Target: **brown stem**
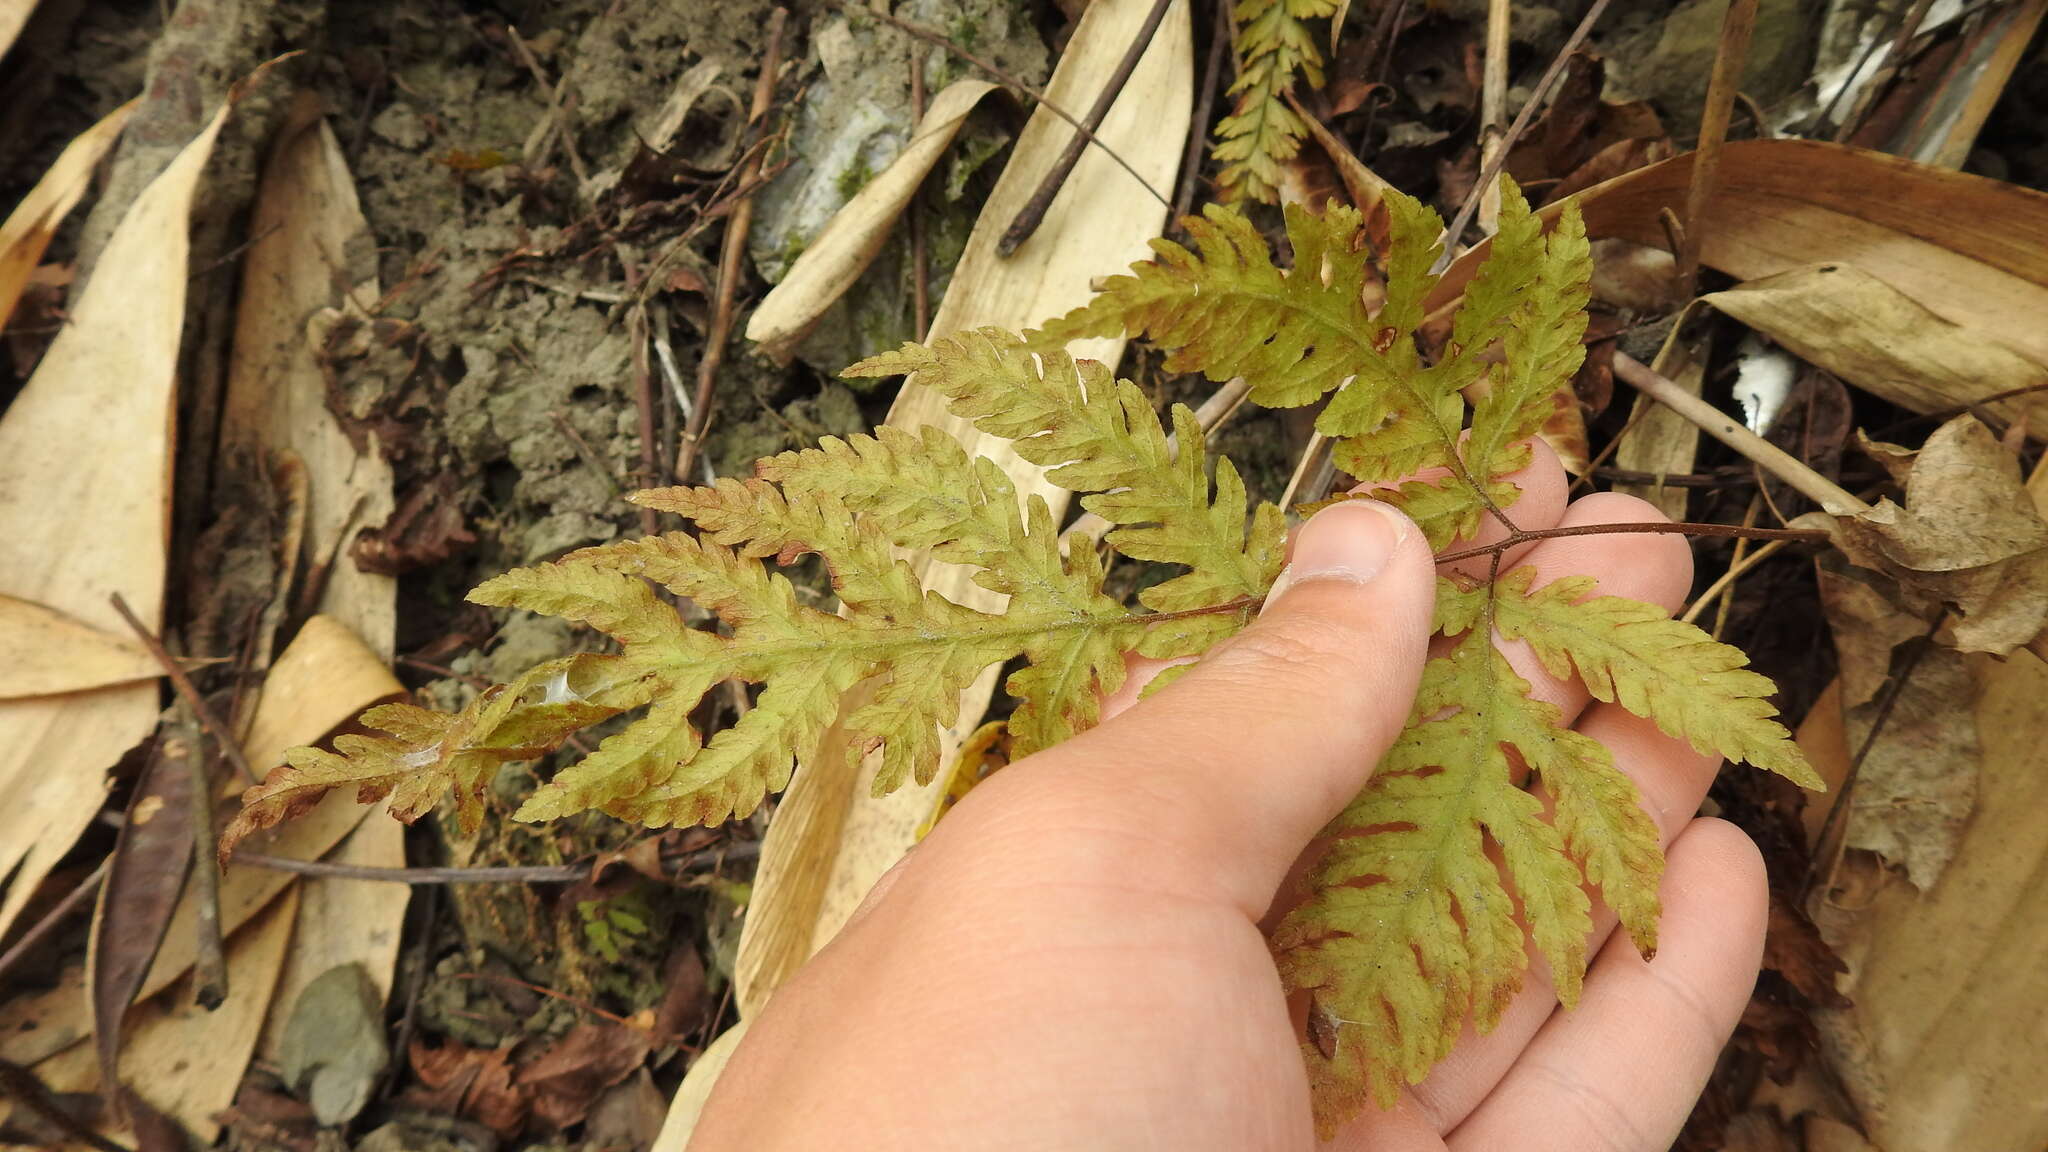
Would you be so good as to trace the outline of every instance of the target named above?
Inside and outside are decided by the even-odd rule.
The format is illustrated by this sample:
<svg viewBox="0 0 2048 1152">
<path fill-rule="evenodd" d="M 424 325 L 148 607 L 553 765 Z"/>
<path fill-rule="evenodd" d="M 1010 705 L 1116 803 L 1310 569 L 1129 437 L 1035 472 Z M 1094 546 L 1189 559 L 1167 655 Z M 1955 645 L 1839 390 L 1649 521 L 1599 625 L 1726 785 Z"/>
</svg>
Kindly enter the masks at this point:
<svg viewBox="0 0 2048 1152">
<path fill-rule="evenodd" d="M 1674 277 L 1676 299 L 1689 300 L 1693 297 L 1705 229 L 1705 212 L 1717 184 L 1719 162 L 1757 15 L 1759 0 L 1732 0 L 1726 11 L 1710 79 L 1688 192 L 1681 245 Z"/>
<path fill-rule="evenodd" d="M 1430 271 L 1440 275 L 1454 257 L 1458 239 L 1470 223 L 1484 193 L 1495 181 L 1507 157 L 1533 118 L 1535 110 L 1544 102 L 1564 71 L 1569 58 L 1576 52 L 1611 0 L 1595 0 L 1547 70 L 1514 120 L 1492 161 L 1484 166 L 1477 181 L 1445 234 L 1444 250 Z"/>
<path fill-rule="evenodd" d="M 573 883 L 591 878 L 592 864 L 486 866 L 482 867 L 394 867 L 346 864 L 337 862 L 305 860 L 238 851 L 234 863 L 301 875 L 420 886 L 479 883 Z M 758 856 L 758 841 L 735 841 L 690 853 L 679 860 L 678 872 L 696 871 L 723 861 L 742 861 Z"/>
<path fill-rule="evenodd" d="M 1826 543 L 1830 538 L 1826 531 L 1820 530 L 1758 528 L 1706 523 L 1665 522 L 1661 521 L 1580 525 L 1536 530 L 1517 530 L 1501 541 L 1439 555 L 1437 563 L 1448 563 L 1484 555 L 1500 555 L 1512 548 L 1529 542 L 1555 538 L 1612 534 L 1664 534 L 1813 543 Z"/>
<path fill-rule="evenodd" d="M 1094 132 L 1049 98 L 1043 90 L 1029 84 L 982 58 L 960 47 L 935 31 L 902 19 L 882 10 L 852 5 L 843 0 L 821 0 L 828 6 L 850 15 L 879 20 L 909 35 L 940 48 L 972 65 L 1007 87 L 1022 93 L 1077 129 L 1089 144 L 1101 149 L 1163 206 L 1170 206 L 1170 201 L 1116 152 L 1101 141 Z"/>
<path fill-rule="evenodd" d="M 656 429 L 656 408 L 649 348 L 650 342 L 649 323 L 645 303 L 638 303 L 628 312 L 628 330 L 631 343 L 636 405 L 641 442 L 640 484 L 650 486 L 660 484 L 661 468 Z M 653 536 L 659 527 L 653 509 L 642 506 L 639 515 L 642 536 Z"/>
<path fill-rule="evenodd" d="M 248 784 L 260 783 L 230 730 L 216 716 L 182 669 L 155 634 L 143 624 L 120 594 L 115 592 L 110 598 L 111 604 L 133 631 L 139 640 L 163 668 L 178 695 L 184 700 L 222 752 Z"/>
<path fill-rule="evenodd" d="M 913 197 L 907 209 L 910 241 L 913 296 L 913 337 L 920 342 L 927 339 L 930 319 L 929 282 L 926 223 L 918 198 Z M 926 88 L 924 58 L 923 53 L 912 51 L 909 64 L 910 79 L 911 123 L 920 125 L 926 112 Z"/>
<path fill-rule="evenodd" d="M 1216 24 L 1205 63 L 1202 87 L 1192 122 L 1192 129 L 1184 156 L 1169 227 L 1178 229 L 1178 221 L 1189 214 L 1208 138 L 1209 124 L 1220 83 L 1221 63 L 1231 39 L 1229 12 L 1230 4 L 1219 1 L 1215 6 Z"/>
<path fill-rule="evenodd" d="M 1147 50 L 1172 0 L 1154 0 L 1153 5 L 1130 45 L 1109 78 L 1072 139 L 1048 170 L 998 241 L 998 253 L 1005 257 L 1012 255 L 1038 228 L 1046 212 Z"/>
<path fill-rule="evenodd" d="M 693 473 L 711 415 L 713 389 L 733 324 L 735 310 L 734 299 L 744 266 L 744 257 L 753 217 L 754 198 L 750 191 L 735 205 L 724 232 L 713 320 L 699 366 L 693 412 L 679 449 L 676 473 L 685 483 Z M 765 53 L 749 113 L 749 127 L 757 131 L 767 120 L 781 61 L 788 10 L 779 6 L 770 14 Z M 740 182 L 742 189 L 757 182 L 763 156 L 756 150 L 743 164 Z"/>
</svg>

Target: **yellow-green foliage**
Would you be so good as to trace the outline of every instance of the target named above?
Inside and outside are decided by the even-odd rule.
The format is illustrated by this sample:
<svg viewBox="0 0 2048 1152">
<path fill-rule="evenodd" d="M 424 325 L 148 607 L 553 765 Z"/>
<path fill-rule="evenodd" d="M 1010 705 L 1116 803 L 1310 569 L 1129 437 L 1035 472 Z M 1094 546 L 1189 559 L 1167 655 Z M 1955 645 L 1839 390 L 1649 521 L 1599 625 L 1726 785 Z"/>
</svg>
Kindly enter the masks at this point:
<svg viewBox="0 0 2048 1152">
<path fill-rule="evenodd" d="M 1336 13 L 1337 0 L 1239 0 L 1231 11 L 1236 33 L 1237 77 L 1228 93 L 1237 99 L 1232 112 L 1218 124 L 1213 155 L 1224 164 L 1218 180 L 1227 199 L 1246 197 L 1269 203 L 1276 199 L 1282 164 L 1296 156 L 1307 127 L 1284 99 L 1298 73 L 1318 89 L 1323 83 L 1323 61 L 1314 41 L 1316 30 L 1307 21 L 1328 19 Z"/>
<path fill-rule="evenodd" d="M 1768 705 L 1771 682 L 1746 669 L 1743 655 L 1650 605 L 1594 595 L 1591 578 L 1564 579 L 1532 591 L 1533 571 L 1522 568 L 1490 582 L 1444 579 L 1436 623 L 1449 648 L 1428 663 L 1410 725 L 1358 799 L 1332 824 L 1330 846 L 1311 870 L 1312 896 L 1278 924 L 1272 946 L 1288 987 L 1313 996 L 1310 1062 L 1320 1123 L 1327 1133 L 1370 1098 L 1386 1104 L 1446 1055 L 1467 1019 L 1489 1030 L 1521 984 L 1527 965 L 1523 926 L 1546 961 L 1562 1002 L 1575 1003 L 1585 965 L 1591 912 L 1582 882 L 1595 886 L 1646 955 L 1654 948 L 1662 856 L 1655 829 L 1605 746 L 1571 731 L 1494 650 L 1492 634 L 1527 641 L 1549 672 L 1578 675 L 1597 699 L 1616 702 L 1699 748 L 1820 785 Z M 1143 335 L 1168 351 L 1167 368 L 1247 381 L 1253 401 L 1285 408 L 1329 398 L 1316 421 L 1345 471 L 1366 480 L 1404 482 L 1376 496 L 1406 509 L 1439 549 L 1514 505 L 1520 491 L 1504 477 L 1530 462 L 1528 444 L 1580 364 L 1591 259 L 1580 218 L 1569 207 L 1548 237 L 1513 183 L 1504 181 L 1499 233 L 1432 362 L 1417 347 L 1442 222 L 1421 203 L 1391 192 L 1382 304 L 1364 303 L 1370 248 L 1356 210 L 1286 211 L 1293 269 L 1279 269 L 1250 225 L 1233 211 L 1213 207 L 1188 226 L 1196 250 L 1155 240 L 1157 260 L 1109 281 L 1095 299 L 1033 337 L 1046 348 L 1080 336 Z M 1540 785 L 1554 808 L 1549 818 L 1531 785 Z"/>
<path fill-rule="evenodd" d="M 1376 495 L 1406 509 L 1440 548 L 1514 505 L 1529 443 L 1580 362 L 1590 258 L 1580 220 L 1568 209 L 1550 235 L 1507 183 L 1496 241 L 1434 357 L 1418 346 L 1441 224 L 1422 204 L 1394 195 L 1377 307 L 1366 304 L 1372 255 L 1356 210 L 1287 211 L 1293 269 L 1281 269 L 1243 217 L 1216 207 L 1188 225 L 1197 250 L 1156 241 L 1158 260 L 1112 280 L 1092 303 L 1024 337 L 986 329 L 878 355 L 849 369 L 857 376 L 912 374 L 982 431 L 1002 437 L 1113 526 L 1105 541 L 1122 555 L 1182 569 L 1127 608 L 1103 593 L 1103 568 L 1093 547 L 1061 548 L 1047 505 L 940 431 L 887 429 L 760 461 L 754 478 L 638 494 L 640 503 L 683 516 L 695 529 L 608 544 L 485 582 L 471 599 L 573 619 L 610 635 L 619 651 L 550 661 L 450 716 L 393 704 L 363 718 L 385 735 L 341 737 L 334 752 L 298 748 L 246 801 L 223 847 L 345 785 L 410 820 L 451 794 L 469 822 L 497 765 L 548 753 L 580 727 L 633 710 L 645 711 L 535 793 L 517 815 L 533 821 L 593 808 L 644 824 L 713 823 L 750 812 L 801 763 L 879 753 L 876 790 L 933 778 L 960 690 L 988 666 L 1024 659 L 1010 678 L 1012 752 L 1020 758 L 1096 723 L 1100 698 L 1121 684 L 1125 655 L 1194 656 L 1250 621 L 1282 564 L 1282 514 L 1253 506 L 1227 459 L 1205 471 L 1203 432 L 1187 408 L 1172 410 L 1174 441 L 1138 388 L 1061 349 L 1078 335 L 1143 335 L 1168 351 L 1170 369 L 1247 379 L 1252 399 L 1273 407 L 1326 401 L 1317 421 L 1347 473 L 1401 484 Z M 1567 1005 L 1577 998 L 1591 929 L 1590 884 L 1646 953 L 1654 948 L 1662 856 L 1655 828 L 1605 746 L 1571 730 L 1494 649 L 1494 634 L 1526 642 L 1542 664 L 1699 748 L 1819 785 L 1766 701 L 1773 687 L 1736 652 L 1652 606 L 1595 594 L 1589 577 L 1535 587 L 1525 568 L 1484 580 L 1446 576 L 1436 606 L 1442 650 L 1428 663 L 1409 725 L 1363 792 L 1333 824 L 1306 901 L 1283 916 L 1272 942 L 1285 982 L 1313 999 L 1309 1062 L 1325 1131 L 1372 1098 L 1386 1103 L 1444 1056 L 1467 1020 L 1489 1029 L 1523 981 L 1531 941 Z M 901 555 L 917 550 L 974 569 L 977 583 L 1007 598 L 1002 612 L 978 611 L 922 588 Z M 706 742 L 689 717 L 708 691 L 729 679 L 763 686 L 753 709 Z M 775 567 L 815 553 L 826 563 L 839 601 L 837 613 L 804 603 Z M 654 586 L 715 612 L 724 630 L 691 629 Z"/>
</svg>

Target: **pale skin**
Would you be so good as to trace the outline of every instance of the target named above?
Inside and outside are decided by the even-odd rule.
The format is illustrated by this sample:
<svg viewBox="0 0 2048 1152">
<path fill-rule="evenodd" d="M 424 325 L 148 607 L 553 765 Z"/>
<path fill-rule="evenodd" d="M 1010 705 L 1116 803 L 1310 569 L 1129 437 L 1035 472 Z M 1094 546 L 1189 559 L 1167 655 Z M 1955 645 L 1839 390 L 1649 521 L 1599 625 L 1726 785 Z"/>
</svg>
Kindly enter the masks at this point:
<svg viewBox="0 0 2048 1152">
<path fill-rule="evenodd" d="M 1766 917 L 1765 873 L 1756 847 L 1734 826 L 1694 815 L 1719 763 L 1545 671 L 1519 644 L 1501 644 L 1516 670 L 1588 735 L 1603 741 L 1637 784 L 1668 849 L 1659 955 L 1646 963 L 1599 905 L 1583 998 L 1575 1012 L 1561 1011 L 1539 962 L 1499 1024 L 1483 1037 L 1469 1031 L 1451 1056 L 1388 1111 L 1368 1110 L 1321 1146 L 1313 1129 L 1298 1027 L 1260 931 L 1310 840 L 1361 786 L 1404 722 L 1426 652 L 1435 567 L 1413 526 L 1363 503 L 1327 509 L 1295 534 L 1288 571 L 1259 621 L 1153 697 L 1135 703 L 1135 686 L 1158 670 L 1141 666 L 1098 728 L 992 776 L 877 886 L 853 921 L 757 1015 L 710 1098 L 692 1149 L 1077 1149 L 1662 1152 L 1677 1133 L 1742 1011 L 1757 973 Z M 1678 535 L 1596 535 L 1535 541 L 1503 559 L 1537 567 L 1539 583 L 1582 572 L 1599 578 L 1599 591 L 1677 608 L 1691 585 L 1691 550 Z M 1567 504 L 1564 473 L 1540 444 L 1511 514 L 1523 529 L 1659 519 L 1653 507 L 1629 497 L 1601 493 Z"/>
</svg>

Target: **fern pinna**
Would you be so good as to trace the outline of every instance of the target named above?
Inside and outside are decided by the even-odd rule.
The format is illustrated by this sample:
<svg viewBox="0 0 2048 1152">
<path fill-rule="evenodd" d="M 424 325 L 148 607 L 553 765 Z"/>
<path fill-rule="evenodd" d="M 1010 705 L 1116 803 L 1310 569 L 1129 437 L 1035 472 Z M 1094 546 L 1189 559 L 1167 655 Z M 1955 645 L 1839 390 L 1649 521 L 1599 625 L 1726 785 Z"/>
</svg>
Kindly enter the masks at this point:
<svg viewBox="0 0 2048 1152">
<path fill-rule="evenodd" d="M 1286 100 L 1297 74 L 1315 88 L 1323 85 L 1323 60 L 1315 42 L 1316 29 L 1307 22 L 1335 17 L 1340 6 L 1338 0 L 1237 0 L 1232 9 L 1238 75 L 1227 93 L 1234 98 L 1233 110 L 1217 124 L 1214 157 L 1223 164 L 1218 182 L 1226 198 L 1248 197 L 1268 204 L 1277 198 L 1283 165 L 1297 155 L 1307 126 Z"/>
<path fill-rule="evenodd" d="M 851 375 L 912 375 L 983 432 L 1002 437 L 1112 526 L 1104 542 L 1128 558 L 1180 568 L 1128 608 L 1106 594 L 1096 550 L 1062 545 L 1047 506 L 939 431 L 881 430 L 760 461 L 754 478 L 640 493 L 635 500 L 689 519 L 696 530 L 620 541 L 487 581 L 470 599 L 567 618 L 607 633 L 619 651 L 550 661 L 449 715 L 389 704 L 363 717 L 380 735 L 340 736 L 332 752 L 302 747 L 250 793 L 222 848 L 344 786 L 410 820 L 452 793 L 461 819 L 473 825 L 496 767 L 552 751 L 579 727 L 645 710 L 533 794 L 516 816 L 535 821 L 593 808 L 645 824 L 713 823 L 747 813 L 817 757 L 879 755 L 876 791 L 933 778 L 960 690 L 988 666 L 1013 661 L 1012 751 L 1021 757 L 1092 725 L 1132 651 L 1160 659 L 1197 655 L 1250 621 L 1283 564 L 1283 514 L 1269 503 L 1254 507 L 1228 459 L 1206 468 L 1202 427 L 1177 405 L 1166 428 L 1138 388 L 1061 349 L 1081 335 L 1143 335 L 1169 351 L 1169 368 L 1247 380 L 1253 400 L 1276 407 L 1327 401 L 1317 419 L 1348 473 L 1392 485 L 1371 494 L 1405 508 L 1439 549 L 1508 514 L 1520 492 L 1503 478 L 1530 460 L 1528 444 L 1579 364 L 1591 262 L 1581 223 L 1569 210 L 1549 236 L 1510 183 L 1493 249 L 1432 359 L 1418 345 L 1441 224 L 1422 204 L 1390 192 L 1382 304 L 1365 304 L 1370 254 L 1358 211 L 1286 212 L 1294 270 L 1280 269 L 1248 222 L 1227 208 L 1187 222 L 1195 250 L 1155 241 L 1158 259 L 1110 281 L 1090 304 L 1025 336 L 987 329 L 902 348 L 854 365 Z M 1280 920 L 1271 943 L 1286 984 L 1312 998 L 1308 1059 L 1324 1131 L 1372 1099 L 1386 1104 L 1446 1054 L 1466 1020 L 1489 1029 L 1528 970 L 1525 930 L 1568 1006 L 1580 990 L 1595 886 L 1645 954 L 1654 948 L 1662 855 L 1655 829 L 1605 746 L 1570 730 L 1494 648 L 1494 635 L 1526 642 L 1541 663 L 1698 747 L 1818 786 L 1740 654 L 1652 606 L 1594 594 L 1590 578 L 1534 586 L 1532 570 L 1440 579 L 1436 627 L 1445 639 L 1427 666 L 1409 725 L 1363 792 L 1331 826 L 1304 900 Z M 999 613 L 974 610 L 922 588 L 901 554 L 925 548 L 1008 600 Z M 700 699 L 728 679 L 762 686 L 753 709 L 706 741 L 689 719 Z M 804 604 L 777 567 L 820 556 L 840 601 L 837 614 Z M 717 613 L 725 632 L 690 628 L 654 585 Z"/>
</svg>

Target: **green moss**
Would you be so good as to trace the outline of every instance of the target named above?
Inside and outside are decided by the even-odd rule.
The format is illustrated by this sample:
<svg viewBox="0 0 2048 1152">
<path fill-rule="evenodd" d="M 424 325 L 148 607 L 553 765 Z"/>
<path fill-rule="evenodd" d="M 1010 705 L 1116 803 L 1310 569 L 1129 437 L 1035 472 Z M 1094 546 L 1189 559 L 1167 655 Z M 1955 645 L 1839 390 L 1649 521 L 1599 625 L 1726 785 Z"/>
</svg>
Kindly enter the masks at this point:
<svg viewBox="0 0 2048 1152">
<path fill-rule="evenodd" d="M 836 188 L 842 198 L 850 200 L 876 175 L 864 156 L 849 167 L 841 172 L 836 181 Z"/>
</svg>

